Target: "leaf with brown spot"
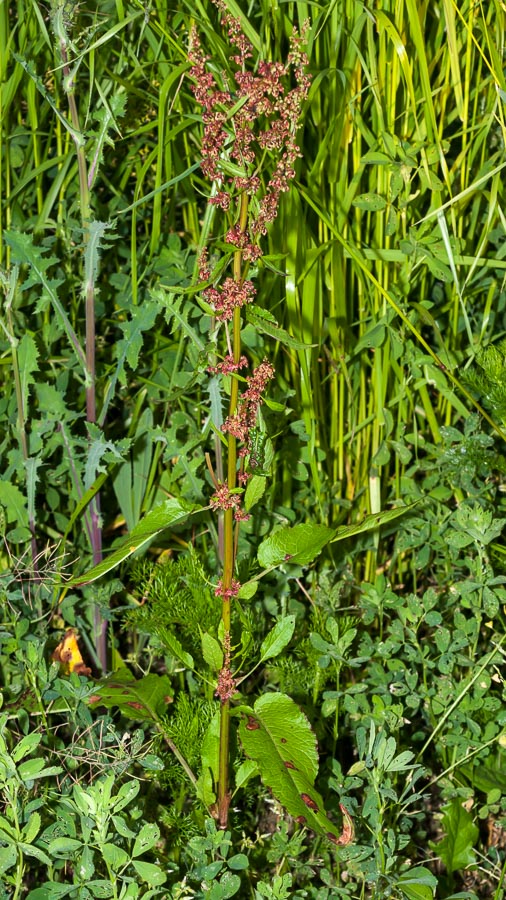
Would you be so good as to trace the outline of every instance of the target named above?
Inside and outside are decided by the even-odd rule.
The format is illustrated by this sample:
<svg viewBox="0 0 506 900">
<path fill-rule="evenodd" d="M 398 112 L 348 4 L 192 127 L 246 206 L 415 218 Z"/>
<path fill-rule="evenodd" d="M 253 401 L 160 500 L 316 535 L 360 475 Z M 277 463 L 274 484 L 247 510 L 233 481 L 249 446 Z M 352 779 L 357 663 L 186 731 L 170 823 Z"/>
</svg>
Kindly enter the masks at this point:
<svg viewBox="0 0 506 900">
<path fill-rule="evenodd" d="M 109 709 L 117 708 L 132 720 L 158 722 L 160 718 L 166 711 L 167 703 L 171 701 L 171 695 L 172 687 L 169 676 L 150 674 L 137 680 L 128 668 L 123 667 L 111 675 L 96 683 L 96 692 L 88 702 L 91 706 L 98 705 L 103 706 Z"/>
<path fill-rule="evenodd" d="M 318 770 L 318 759 L 316 738 L 305 715 L 291 698 L 281 693 L 266 693 L 254 703 L 254 722 L 261 727 L 248 728 L 251 716 L 241 721 L 239 728 L 239 736 L 246 755 L 256 762 L 263 782 L 298 823 L 304 824 L 314 832 L 327 837 L 332 834 L 334 843 L 342 842 L 339 829 L 325 813 L 323 799 L 314 786 Z"/>
<path fill-rule="evenodd" d="M 317 803 L 306 793 L 301 793 L 301 798 L 307 807 L 317 813 L 319 810 Z"/>
</svg>

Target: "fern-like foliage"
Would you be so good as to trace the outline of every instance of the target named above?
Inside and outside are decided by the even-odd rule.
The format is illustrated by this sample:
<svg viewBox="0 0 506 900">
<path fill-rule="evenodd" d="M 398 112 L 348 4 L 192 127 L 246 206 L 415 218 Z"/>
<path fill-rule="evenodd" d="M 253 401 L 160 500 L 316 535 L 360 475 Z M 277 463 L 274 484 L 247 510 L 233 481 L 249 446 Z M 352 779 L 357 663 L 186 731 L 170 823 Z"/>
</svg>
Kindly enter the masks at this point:
<svg viewBox="0 0 506 900">
<path fill-rule="evenodd" d="M 502 425 L 506 425 L 506 338 L 481 350 L 476 354 L 476 363 L 463 375 L 462 379 L 472 391 L 476 393 L 485 407 L 491 410 L 492 414 Z"/>
<path fill-rule="evenodd" d="M 178 695 L 173 712 L 161 721 L 161 733 L 172 740 L 196 776 L 200 776 L 202 743 L 212 717 L 215 713 L 217 706 L 215 702 L 192 696 L 182 692 Z M 163 774 L 159 776 L 162 784 L 173 786 L 189 779 L 177 760 L 171 753 L 167 753 L 164 760 L 165 764 Z M 162 753 L 162 744 L 158 752 Z"/>
<path fill-rule="evenodd" d="M 221 599 L 217 597 L 195 552 L 191 550 L 176 561 L 163 564 L 154 564 L 145 560 L 135 566 L 132 574 L 139 596 L 146 601 L 135 610 L 129 611 L 126 617 L 126 625 L 144 633 L 156 636 L 164 645 L 164 635 L 168 632 L 174 634 L 186 650 L 196 657 L 201 659 L 201 632 L 216 634 L 221 614 Z"/>
</svg>

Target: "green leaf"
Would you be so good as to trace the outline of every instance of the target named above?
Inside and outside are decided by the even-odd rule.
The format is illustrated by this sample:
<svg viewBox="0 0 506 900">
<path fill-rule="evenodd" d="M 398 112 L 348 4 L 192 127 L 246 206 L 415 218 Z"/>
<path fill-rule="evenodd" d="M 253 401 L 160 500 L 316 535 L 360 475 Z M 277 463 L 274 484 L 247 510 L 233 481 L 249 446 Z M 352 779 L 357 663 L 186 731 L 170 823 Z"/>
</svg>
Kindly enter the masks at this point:
<svg viewBox="0 0 506 900">
<path fill-rule="evenodd" d="M 44 885 L 33 890 L 28 894 L 26 900 L 59 900 L 75 891 L 75 887 L 71 885 L 66 885 L 53 882 L 47 882 Z"/>
<path fill-rule="evenodd" d="M 142 826 L 135 840 L 131 856 L 136 857 L 152 849 L 158 841 L 160 837 L 160 830 L 156 824 L 147 823 Z"/>
<path fill-rule="evenodd" d="M 37 347 L 34 338 L 29 334 L 25 332 L 19 343 L 17 350 L 18 362 L 22 396 L 23 412 L 25 419 L 28 411 L 28 406 L 29 386 L 35 383 L 33 373 L 38 371 L 38 365 L 37 360 L 38 356 Z"/>
<path fill-rule="evenodd" d="M 366 516 L 360 523 L 355 524 L 348 526 L 340 526 L 335 531 L 335 536 L 330 540 L 333 542 L 346 539 L 352 536 L 371 530 L 378 528 L 394 520 L 412 510 L 421 501 L 416 501 L 408 505 L 384 511 Z"/>
<path fill-rule="evenodd" d="M 16 847 L 11 843 L 8 847 L 0 847 L 0 876 L 4 873 L 16 863 L 17 859 L 17 852 Z"/>
<path fill-rule="evenodd" d="M 143 342 L 143 333 L 152 329 L 157 316 L 160 310 L 160 304 L 149 299 L 145 299 L 143 303 L 136 307 L 130 305 L 130 318 L 126 321 L 119 324 L 123 334 L 123 338 L 116 342 L 116 355 L 118 360 L 117 375 L 121 384 L 126 385 L 125 360 L 133 371 L 137 369 L 138 361 Z"/>
<path fill-rule="evenodd" d="M 0 503 L 5 509 L 6 518 L 8 523 L 15 522 L 18 527 L 23 527 L 28 528 L 28 512 L 25 498 L 17 486 L 9 482 L 4 481 L 0 481 Z"/>
<path fill-rule="evenodd" d="M 127 717 L 136 721 L 159 721 L 160 717 L 166 712 L 167 705 L 171 700 L 172 685 L 168 676 L 164 675 L 149 674 L 139 679 L 135 678 L 128 668 L 124 667 L 97 683 L 95 693 L 87 700 L 92 707 L 103 706 L 109 709 L 117 707 Z"/>
<path fill-rule="evenodd" d="M 301 824 L 307 824 L 308 828 L 327 837 L 335 843 L 345 843 L 335 825 L 325 814 L 322 798 L 314 787 L 318 766 L 316 738 L 306 717 L 290 697 L 279 693 L 268 693 L 259 698 L 254 705 L 254 713 L 240 723 L 239 734 L 244 750 L 248 757 L 257 762 L 262 780 L 291 815 Z"/>
<path fill-rule="evenodd" d="M 42 850 L 38 847 L 32 844 L 28 844 L 20 841 L 17 845 L 19 851 L 20 851 L 26 856 L 32 857 L 48 866 L 52 866 L 53 863 L 50 857 Z"/>
<path fill-rule="evenodd" d="M 314 559 L 336 534 L 335 530 L 322 525 L 306 524 L 284 527 L 272 534 L 261 543 L 258 549 L 258 563 L 265 568 L 277 566 L 284 562 L 288 562 L 301 565 L 307 565 Z"/>
<path fill-rule="evenodd" d="M 25 827 L 22 838 L 25 843 L 30 844 L 33 842 L 39 832 L 41 824 L 41 816 L 37 811 L 31 813 L 27 824 Z"/>
<path fill-rule="evenodd" d="M 24 761 L 18 766 L 18 773 L 20 777 L 25 783 L 36 779 L 53 775 L 59 774 L 63 771 L 61 767 L 53 766 L 44 768 L 45 764 L 45 760 L 42 758 L 37 758 Z"/>
<path fill-rule="evenodd" d="M 114 887 L 110 881 L 100 880 L 94 880 L 86 882 L 87 888 L 95 898 L 108 898 L 114 895 Z"/>
<path fill-rule="evenodd" d="M 294 338 L 285 330 L 279 326 L 271 313 L 266 310 L 256 306 L 248 306 L 246 309 L 246 318 L 254 327 L 256 331 L 266 334 L 277 342 L 296 350 L 304 350 L 310 348 L 315 345 L 304 343 Z"/>
<path fill-rule="evenodd" d="M 292 638 L 295 627 L 295 615 L 289 615 L 282 618 L 274 627 L 265 638 L 262 643 L 260 650 L 260 662 L 276 656 L 285 648 Z"/>
<path fill-rule="evenodd" d="M 455 798 L 443 807 L 442 828 L 446 835 L 440 842 L 429 842 L 429 846 L 439 857 L 450 874 L 456 871 L 476 863 L 475 853 L 473 848 L 479 836 L 479 829 L 473 822 L 473 816 L 463 807 L 459 798 Z"/>
<path fill-rule="evenodd" d="M 245 493 L 244 503 L 246 511 L 249 511 L 262 497 L 266 489 L 267 482 L 265 477 L 255 475 L 248 481 Z"/>
<path fill-rule="evenodd" d="M 215 802 L 216 797 L 214 787 L 218 781 L 219 771 L 219 745 L 220 723 L 220 713 L 218 710 L 214 715 L 207 729 L 202 742 L 201 753 L 201 774 L 197 783 L 197 797 L 208 806 Z"/>
<path fill-rule="evenodd" d="M 131 803 L 135 798 L 139 792 L 140 788 L 140 784 L 138 780 L 133 780 L 124 784 L 123 784 L 117 794 L 113 799 L 112 804 L 115 813 L 119 812 Z"/>
<path fill-rule="evenodd" d="M 61 858 L 67 858 L 75 854 L 82 846 L 82 841 L 66 837 L 57 837 L 51 841 L 47 849 L 49 854 L 54 857 Z"/>
<path fill-rule="evenodd" d="M 156 887 L 165 883 L 167 876 L 160 867 L 150 863 L 134 860 L 132 863 L 134 867 L 141 879 L 152 887 Z"/>
<path fill-rule="evenodd" d="M 42 738 L 42 735 L 35 733 L 30 733 L 32 734 L 25 735 L 13 749 L 11 756 L 14 762 L 18 762 L 35 749 L 37 748 Z"/>
<path fill-rule="evenodd" d="M 67 586 L 80 586 L 94 581 L 110 571 L 155 537 L 168 528 L 182 521 L 190 515 L 200 511 L 201 507 L 184 501 L 170 498 L 148 513 L 142 520 L 131 532 L 125 542 L 110 554 L 107 558 L 84 575 L 76 576 L 67 582 Z"/>
<path fill-rule="evenodd" d="M 426 868 L 422 866 L 416 866 L 407 872 L 403 873 L 398 880 L 396 885 L 403 894 L 406 900 L 432 900 L 437 886 L 437 878 Z"/>
<path fill-rule="evenodd" d="M 223 665 L 223 651 L 218 641 L 214 637 L 207 633 L 203 633 L 201 637 L 203 657 L 205 661 L 213 671 L 219 671 Z"/>
<path fill-rule="evenodd" d="M 358 208 L 369 211 L 379 211 L 384 209 L 387 205 L 387 201 L 377 193 L 370 192 L 359 195 L 352 201 L 353 205 Z"/>
<path fill-rule="evenodd" d="M 246 759 L 238 768 L 235 774 L 235 785 L 236 789 L 245 786 L 249 780 L 259 774 L 258 764 L 253 759 Z"/>
<path fill-rule="evenodd" d="M 172 633 L 168 628 L 158 628 L 157 635 L 164 646 L 172 655 L 175 658 L 180 660 L 186 668 L 193 669 L 194 667 L 194 662 L 193 658 L 190 654 L 183 650 L 182 646 L 178 639 Z"/>
<path fill-rule="evenodd" d="M 117 870 L 121 867 L 125 866 L 129 861 L 129 857 L 126 851 L 122 848 L 111 842 L 101 845 L 101 854 L 104 860 L 113 870 Z"/>
</svg>

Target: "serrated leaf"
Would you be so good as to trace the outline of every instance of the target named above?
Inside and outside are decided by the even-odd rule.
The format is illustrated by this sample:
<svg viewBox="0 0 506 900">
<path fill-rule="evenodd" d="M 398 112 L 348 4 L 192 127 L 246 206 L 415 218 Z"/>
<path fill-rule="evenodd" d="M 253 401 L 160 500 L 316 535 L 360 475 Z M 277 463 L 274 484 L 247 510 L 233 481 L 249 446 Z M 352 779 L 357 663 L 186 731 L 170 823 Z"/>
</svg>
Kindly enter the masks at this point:
<svg viewBox="0 0 506 900">
<path fill-rule="evenodd" d="M 246 511 L 249 511 L 262 497 L 266 489 L 267 482 L 265 477 L 255 475 L 248 481 L 245 493 L 244 503 Z"/>
<path fill-rule="evenodd" d="M 295 615 L 288 615 L 279 621 L 264 639 L 260 649 L 260 662 L 276 656 L 285 648 L 290 641 L 293 635 L 295 627 Z"/>
<path fill-rule="evenodd" d="M 192 656 L 183 649 L 180 642 L 168 628 L 159 628 L 157 634 L 160 640 L 173 657 L 180 660 L 186 668 L 193 669 L 194 667 L 194 661 Z"/>
<path fill-rule="evenodd" d="M 168 675 L 149 674 L 139 679 L 135 678 L 128 668 L 124 667 L 96 684 L 94 693 L 89 699 L 90 706 L 104 706 L 109 709 L 118 708 L 127 717 L 136 721 L 157 721 L 166 712 L 167 704 L 171 700 L 172 687 Z"/>
<path fill-rule="evenodd" d="M 459 798 L 455 798 L 443 807 L 442 829 L 446 833 L 442 840 L 437 842 L 429 842 L 429 846 L 438 855 L 450 874 L 465 867 L 476 863 L 476 857 L 473 849 L 479 835 L 479 829 L 473 822 L 473 816 L 463 807 Z"/>
<path fill-rule="evenodd" d="M 137 307 L 130 307 L 130 317 L 127 321 L 119 324 L 124 336 L 116 343 L 116 356 L 118 360 L 117 376 L 121 384 L 126 384 L 125 361 L 132 370 L 136 370 L 140 352 L 142 348 L 144 332 L 152 329 L 160 309 L 159 304 L 150 300 L 146 300 Z"/>
<path fill-rule="evenodd" d="M 408 505 L 372 514 L 367 516 L 359 523 L 347 526 L 339 526 L 335 531 L 335 536 L 331 539 L 331 543 L 348 538 L 361 533 L 378 528 L 394 520 L 412 510 L 421 501 L 416 501 Z"/>
<path fill-rule="evenodd" d="M 0 481 L 0 503 L 5 509 L 6 518 L 8 523 L 15 522 L 17 526 L 28 527 L 29 520 L 27 507 L 25 498 L 17 486 L 7 481 Z"/>
<path fill-rule="evenodd" d="M 79 586 L 90 583 L 106 574 L 166 529 L 182 521 L 190 515 L 200 511 L 201 507 L 184 501 L 170 498 L 149 512 L 130 533 L 127 539 L 102 562 L 83 575 L 76 576 L 67 582 L 67 586 Z"/>
<path fill-rule="evenodd" d="M 34 338 L 26 332 L 21 339 L 17 348 L 17 352 L 22 398 L 22 405 L 23 415 L 26 419 L 28 408 L 29 386 L 35 383 L 33 376 L 34 372 L 38 371 L 38 353 L 36 344 Z"/>
<path fill-rule="evenodd" d="M 348 815 L 345 824 L 345 833 L 341 836 L 335 825 L 325 814 L 322 798 L 313 786 L 318 770 L 318 756 L 315 736 L 306 717 L 290 697 L 279 693 L 270 693 L 262 696 L 255 703 L 253 713 L 240 722 L 239 735 L 245 754 L 257 763 L 262 780 L 272 791 L 274 795 L 298 822 L 327 837 L 335 843 L 348 843 L 351 839 L 351 821 Z"/>
<path fill-rule="evenodd" d="M 204 659 L 208 666 L 214 671 L 219 671 L 223 665 L 223 651 L 218 641 L 214 637 L 207 633 L 201 635 L 202 650 Z"/>
<path fill-rule="evenodd" d="M 332 539 L 336 533 L 335 529 L 331 529 L 326 526 L 313 524 L 302 524 L 282 528 L 262 541 L 258 549 L 258 563 L 265 568 L 281 565 L 284 561 L 301 565 L 308 565 Z"/>
<path fill-rule="evenodd" d="M 314 345 L 301 342 L 294 338 L 284 329 L 279 326 L 273 316 L 266 310 L 256 306 L 248 306 L 246 309 L 246 318 L 255 328 L 259 332 L 264 333 L 278 342 L 296 350 L 310 349 Z"/>
</svg>

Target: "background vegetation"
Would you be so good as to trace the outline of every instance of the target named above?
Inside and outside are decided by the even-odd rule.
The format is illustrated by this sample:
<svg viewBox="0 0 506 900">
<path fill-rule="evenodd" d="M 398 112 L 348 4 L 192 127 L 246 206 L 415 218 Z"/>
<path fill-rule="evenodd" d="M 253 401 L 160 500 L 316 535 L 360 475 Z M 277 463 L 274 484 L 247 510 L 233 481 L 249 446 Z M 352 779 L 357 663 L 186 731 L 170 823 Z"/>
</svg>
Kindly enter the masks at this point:
<svg viewBox="0 0 506 900">
<path fill-rule="evenodd" d="M 256 492 L 238 536 L 236 574 L 245 589 L 231 609 L 234 668 L 246 675 L 231 723 L 232 801 L 226 830 L 217 828 L 213 804 L 220 703 L 214 694 L 223 659 L 222 601 L 213 591 L 221 572 L 221 519 L 208 508 L 223 441 L 220 429 L 234 378 L 221 384 L 207 369 L 225 351 L 199 287 L 198 259 L 204 247 L 227 258 L 227 214 L 206 202 L 214 189 L 202 173 L 202 110 L 193 93 L 188 54 L 194 24 L 212 72 L 230 89 L 232 65 L 229 40 L 213 3 L 113 2 L 85 5 L 0 1 L 0 278 L 3 291 L 0 318 L 0 503 L 1 523 L 0 898 L 268 897 L 358 898 L 502 898 L 505 892 L 506 744 L 503 671 L 506 580 L 503 542 L 506 404 L 504 187 L 505 13 L 502 3 L 335 0 L 329 3 L 226 2 L 261 60 L 286 61 L 292 28 L 305 33 L 312 83 L 301 113 L 295 178 L 262 245 L 264 255 L 253 268 L 258 297 L 242 321 L 241 344 L 253 367 L 267 357 L 276 368 L 255 427 Z M 278 694 L 292 698 L 319 741 L 317 788 L 331 822 L 341 823 L 340 803 L 354 820 L 355 840 L 339 847 L 277 802 L 262 762 L 245 751 L 253 699 Z M 264 564 L 268 536 L 300 525 L 312 551 Z M 69 628 L 78 630 L 85 664 L 60 644 Z M 266 149 L 259 174 L 265 187 L 276 163 L 275 151 Z M 394 522 L 384 510 L 409 506 Z"/>
</svg>

